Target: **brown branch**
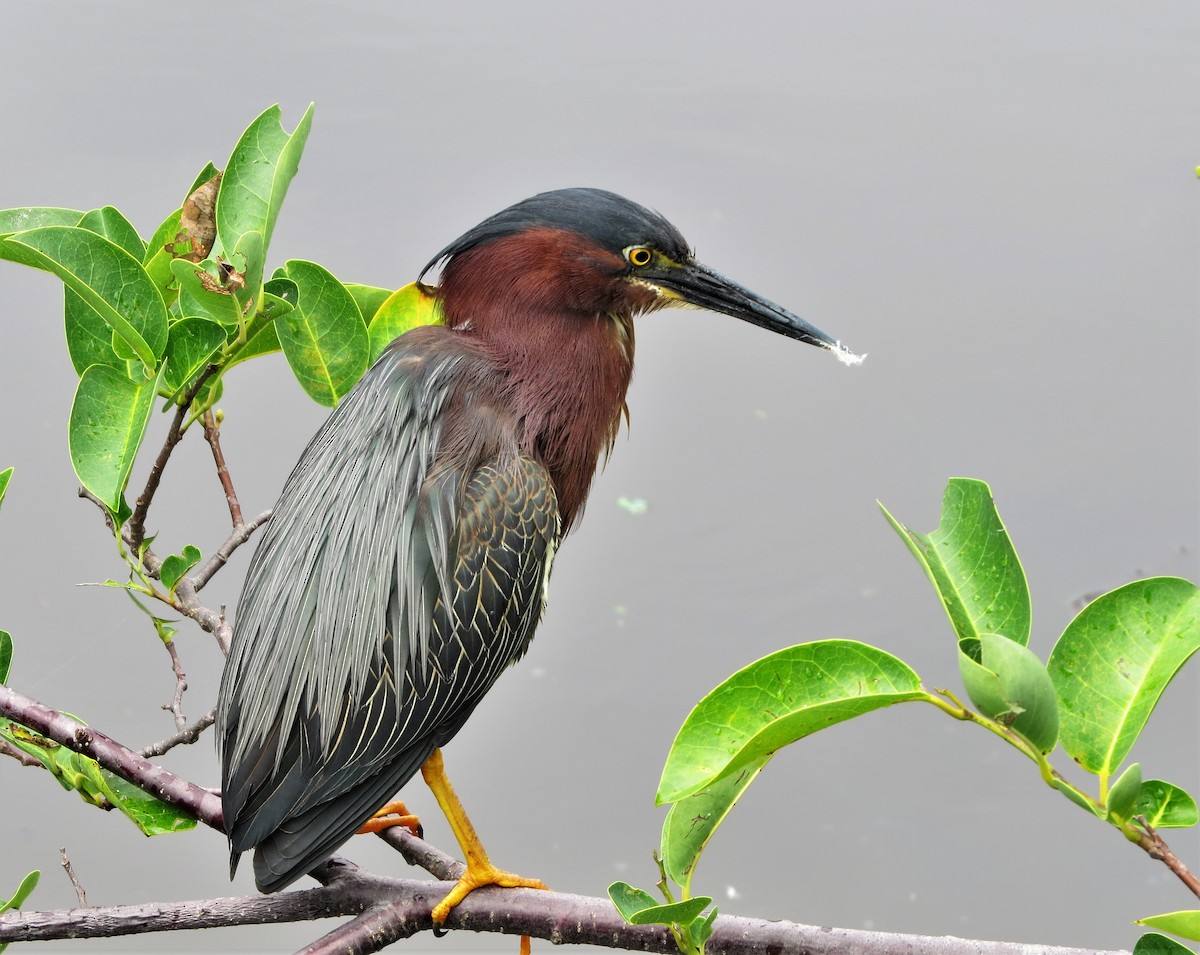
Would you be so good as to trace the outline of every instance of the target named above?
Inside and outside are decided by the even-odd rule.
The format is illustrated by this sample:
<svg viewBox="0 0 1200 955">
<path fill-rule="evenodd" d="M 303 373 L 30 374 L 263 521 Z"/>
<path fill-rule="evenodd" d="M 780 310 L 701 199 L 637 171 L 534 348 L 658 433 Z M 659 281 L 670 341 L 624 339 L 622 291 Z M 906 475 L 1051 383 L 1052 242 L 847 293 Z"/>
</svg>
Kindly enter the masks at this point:
<svg viewBox="0 0 1200 955">
<path fill-rule="evenodd" d="M 105 937 L 153 932 L 299 921 L 347 915 L 359 916 L 303 950 L 310 953 L 371 953 L 400 938 L 431 929 L 431 908 L 449 888 L 449 883 L 388 879 L 368 874 L 344 863 L 330 863 L 324 867 L 329 876 L 326 886 L 274 895 L 118 906 L 61 912 L 11 912 L 0 915 L 0 942 Z M 447 929 L 535 936 L 557 944 L 585 944 L 675 955 L 677 948 L 669 931 L 664 926 L 628 926 L 605 899 L 524 889 L 488 889 L 475 891 L 449 914 Z M 879 955 L 1117 955 L 1096 950 L 849 930 L 721 915 L 706 948 L 711 955 L 844 955 L 851 952 Z"/>
<path fill-rule="evenodd" d="M 148 511 L 161 480 L 166 465 L 174 449 L 182 438 L 184 421 L 193 400 L 211 375 L 217 370 L 217 366 L 209 364 L 185 394 L 182 401 L 178 404 L 166 437 L 152 466 L 145 485 L 137 500 L 127 527 L 127 539 L 132 552 L 137 555 L 145 536 L 145 522 Z"/>
<path fill-rule="evenodd" d="M 76 894 L 77 899 L 81 908 L 87 908 L 87 900 L 86 893 L 81 884 L 77 878 L 72 865 L 66 851 L 65 847 L 60 847 L 61 864 Z"/>
<path fill-rule="evenodd" d="M 204 731 L 215 722 L 215 707 L 190 725 L 185 727 L 179 732 L 158 742 L 145 747 L 138 751 L 139 755 L 147 759 L 162 755 L 178 745 L 195 743 Z"/>
<path fill-rule="evenodd" d="M 1184 884 L 1195 896 L 1200 897 L 1200 881 L 1176 855 L 1158 833 L 1143 817 L 1138 820 L 1145 829 L 1136 843 L 1153 858 L 1164 863 Z"/>
<path fill-rule="evenodd" d="M 93 758 L 101 765 L 161 800 L 195 815 L 198 820 L 220 831 L 224 831 L 220 799 L 210 792 L 167 771 L 94 729 L 19 693 L 8 686 L 0 685 L 0 714 L 83 755 Z"/>
<path fill-rule="evenodd" d="M 220 442 L 219 424 L 211 409 L 204 412 L 202 419 L 204 436 L 211 448 L 219 480 L 225 493 L 227 504 L 229 508 L 232 524 L 235 530 L 243 525 L 241 508 L 224 457 Z"/>
</svg>

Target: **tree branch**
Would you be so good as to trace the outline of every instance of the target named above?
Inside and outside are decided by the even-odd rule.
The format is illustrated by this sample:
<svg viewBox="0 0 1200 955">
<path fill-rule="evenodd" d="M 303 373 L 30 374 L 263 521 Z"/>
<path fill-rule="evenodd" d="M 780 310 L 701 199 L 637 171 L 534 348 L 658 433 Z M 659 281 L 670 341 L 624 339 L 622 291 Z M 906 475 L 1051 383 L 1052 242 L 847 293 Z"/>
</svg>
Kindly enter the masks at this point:
<svg viewBox="0 0 1200 955">
<path fill-rule="evenodd" d="M 95 759 L 99 764 L 165 802 L 190 812 L 200 821 L 220 831 L 224 831 L 220 798 L 212 793 L 167 771 L 94 729 L 19 693 L 8 686 L 0 685 L 0 714 L 74 751 Z"/>
<path fill-rule="evenodd" d="M 244 524 L 241 509 L 223 454 L 220 443 L 219 422 L 210 408 L 201 417 L 204 436 L 211 448 L 219 480 L 225 493 L 233 527 L 236 531 Z"/>
<path fill-rule="evenodd" d="M 373 952 L 398 939 L 432 928 L 431 908 L 449 888 L 449 884 L 381 878 L 342 863 L 330 868 L 344 868 L 326 886 L 274 895 L 118 906 L 55 912 L 11 912 L 0 915 L 0 942 L 119 936 L 151 932 L 288 922 L 349 915 L 358 916 L 303 950 L 314 955 Z M 628 926 L 605 899 L 533 890 L 487 888 L 472 893 L 450 913 L 447 929 L 516 935 L 527 934 L 558 944 L 585 944 L 672 955 L 678 952 L 670 932 L 664 926 Z M 877 955 L 1118 955 L 1098 950 L 839 929 L 721 915 L 705 948 L 710 955 L 840 955 L 851 952 Z"/>
<path fill-rule="evenodd" d="M 128 524 L 127 540 L 134 554 L 138 553 L 145 534 L 145 519 L 168 461 L 174 449 L 182 438 L 184 420 L 193 400 L 208 379 L 218 370 L 216 365 L 209 365 L 188 390 L 178 405 L 162 447 L 152 466 L 143 490 L 139 496 Z"/>
<path fill-rule="evenodd" d="M 1184 884 L 1195 895 L 1200 897 L 1200 881 L 1177 856 L 1161 836 L 1143 818 L 1139 820 L 1145 829 L 1136 843 L 1153 859 L 1163 862 Z"/>
<path fill-rule="evenodd" d="M 165 739 L 145 747 L 138 751 L 138 755 L 148 759 L 163 754 L 178 745 L 195 743 L 204 731 L 215 722 L 215 707 L 188 727 Z"/>
<path fill-rule="evenodd" d="M 182 709 L 183 694 L 188 688 L 186 674 L 182 667 L 178 652 L 172 639 L 162 641 L 169 654 L 176 683 L 172 700 L 170 704 L 164 704 L 162 708 L 172 714 L 176 727 L 177 733 L 182 733 L 187 726 L 187 721 Z"/>
<path fill-rule="evenodd" d="M 270 520 L 273 510 L 268 509 L 248 522 L 238 525 L 222 545 L 198 571 L 190 576 L 195 591 L 201 590 L 216 572 L 222 568 L 234 551 L 248 540 L 256 530 Z"/>
</svg>

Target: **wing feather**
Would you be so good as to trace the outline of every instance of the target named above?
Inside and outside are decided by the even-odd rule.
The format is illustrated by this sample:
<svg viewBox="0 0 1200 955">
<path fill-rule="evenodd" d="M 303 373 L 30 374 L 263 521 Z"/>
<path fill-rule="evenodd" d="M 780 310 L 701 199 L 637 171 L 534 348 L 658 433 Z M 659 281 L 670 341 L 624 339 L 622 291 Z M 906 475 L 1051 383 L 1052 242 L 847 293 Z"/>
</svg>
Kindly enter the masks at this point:
<svg viewBox="0 0 1200 955">
<path fill-rule="evenodd" d="M 545 583 L 560 530 L 552 482 L 542 465 L 513 451 L 498 451 L 474 469 L 439 466 L 438 456 L 461 355 L 406 347 L 402 338 L 345 399 L 310 444 L 288 481 L 248 572 L 218 705 L 218 737 L 223 763 L 223 800 L 233 866 L 241 852 L 256 846 L 255 877 L 264 892 L 281 888 L 327 857 L 410 778 L 433 749 L 449 741 L 503 670 L 524 653 L 542 613 Z"/>
</svg>

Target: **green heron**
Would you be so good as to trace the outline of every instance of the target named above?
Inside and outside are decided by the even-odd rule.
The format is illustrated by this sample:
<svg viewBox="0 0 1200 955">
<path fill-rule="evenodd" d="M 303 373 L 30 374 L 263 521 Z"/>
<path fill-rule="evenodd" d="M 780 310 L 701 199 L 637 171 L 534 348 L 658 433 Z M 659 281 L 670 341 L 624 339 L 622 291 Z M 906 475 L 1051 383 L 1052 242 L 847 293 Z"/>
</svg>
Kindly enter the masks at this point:
<svg viewBox="0 0 1200 955">
<path fill-rule="evenodd" d="M 234 640 L 220 689 L 217 724 L 222 763 L 222 800 L 233 871 L 242 852 L 253 848 L 255 882 L 264 893 L 279 890 L 326 860 L 420 769 L 449 820 L 468 862 L 467 875 L 433 913 L 438 924 L 471 889 L 483 884 L 541 885 L 493 868 L 443 773 L 439 749 L 453 738 L 503 671 L 525 654 L 541 617 L 557 544 L 580 516 L 600 458 L 610 452 L 623 415 L 633 364 L 635 315 L 679 304 L 718 311 L 853 359 L 833 338 L 796 316 L 695 261 L 681 233 L 657 213 L 610 192 L 578 187 L 539 194 L 492 216 L 440 251 L 420 274 L 444 262 L 437 295 L 444 324 L 413 329 L 391 345 L 315 434 L 288 479 L 252 561 L 237 610 Z"/>
</svg>

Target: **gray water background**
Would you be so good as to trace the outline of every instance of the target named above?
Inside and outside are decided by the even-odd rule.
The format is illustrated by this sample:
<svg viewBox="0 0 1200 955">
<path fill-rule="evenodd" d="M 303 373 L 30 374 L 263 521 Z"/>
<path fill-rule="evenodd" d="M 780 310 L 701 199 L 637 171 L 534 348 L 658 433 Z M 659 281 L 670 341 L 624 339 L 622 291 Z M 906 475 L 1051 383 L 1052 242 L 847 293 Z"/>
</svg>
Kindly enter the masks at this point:
<svg viewBox="0 0 1200 955">
<path fill-rule="evenodd" d="M 537 190 L 583 184 L 611 188 L 663 211 L 694 244 L 699 257 L 871 355 L 860 368 L 708 312 L 663 312 L 640 321 L 631 428 L 596 484 L 585 519 L 558 555 L 549 612 L 527 659 L 497 686 L 445 758 L 495 860 L 564 890 L 599 895 L 618 877 L 649 887 L 662 813 L 652 799 L 667 746 L 693 702 L 737 668 L 782 646 L 832 636 L 861 639 L 901 656 L 933 687 L 959 685 L 951 631 L 921 572 L 877 511 L 876 498 L 916 529 L 935 527 L 944 480 L 960 474 L 988 480 L 1026 566 L 1035 605 L 1033 648 L 1044 657 L 1084 596 L 1147 574 L 1197 574 L 1197 162 L 1200 158 L 1200 9 L 1188 3 L 918 3 L 483 4 L 211 5 L 56 3 L 7 7 L 0 104 L 0 205 L 119 206 L 147 237 L 207 159 L 222 163 L 249 120 L 277 100 L 289 130 L 315 99 L 315 127 L 272 243 L 272 262 L 308 257 L 346 280 L 395 287 L 412 280 L 431 253 L 486 215 Z M 1041 784 L 1033 767 L 993 738 L 924 707 L 900 708 L 832 729 L 779 754 L 715 838 L 695 881 L 727 912 L 840 926 L 1130 948 L 1138 916 L 1196 905 L 1165 869 Z M 16 640 L 12 684 L 136 747 L 168 735 L 172 672 L 151 630 L 118 591 L 75 586 L 121 573 L 97 513 L 77 499 L 64 436 L 74 379 L 63 345 L 58 282 L 8 264 L 0 266 L 0 466 L 17 468 L 0 517 L 0 623 Z M 41 773 L 3 761 L 0 893 L 32 867 L 45 871 L 31 907 L 74 906 L 57 854 L 65 845 L 94 905 L 206 897 L 253 890 L 246 872 L 228 885 L 223 840 L 210 831 L 145 840 L 121 817 L 87 808 Z M 322 415 L 276 357 L 237 369 L 226 380 L 224 446 L 244 507 L 252 514 L 268 505 Z M 225 536 L 228 520 L 205 446 L 189 438 L 174 459 L 151 519 L 163 553 L 191 542 L 210 553 Z M 1186 671 L 1165 697 L 1135 754 L 1146 773 L 1200 791 L 1195 673 Z M 66 944 L 39 951 L 291 950 L 319 933 L 312 924 Z M 179 636 L 194 717 L 213 703 L 220 662 L 211 639 L 185 624 Z M 208 738 L 164 762 L 202 785 L 218 783 Z M 410 941 L 410 950 L 511 950 L 509 939 L 470 936 Z M 363 837 L 344 852 L 379 872 L 407 874 L 399 856 Z M 210 604 L 235 602 L 248 548 L 205 591 Z M 407 789 L 436 844 L 453 845 L 427 792 Z M 1195 831 L 1170 837 L 1187 863 L 1200 864 Z M 620 497 L 648 502 L 639 516 L 617 506 Z"/>
</svg>

